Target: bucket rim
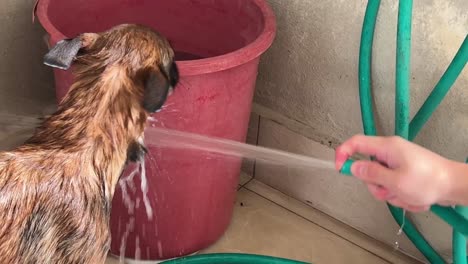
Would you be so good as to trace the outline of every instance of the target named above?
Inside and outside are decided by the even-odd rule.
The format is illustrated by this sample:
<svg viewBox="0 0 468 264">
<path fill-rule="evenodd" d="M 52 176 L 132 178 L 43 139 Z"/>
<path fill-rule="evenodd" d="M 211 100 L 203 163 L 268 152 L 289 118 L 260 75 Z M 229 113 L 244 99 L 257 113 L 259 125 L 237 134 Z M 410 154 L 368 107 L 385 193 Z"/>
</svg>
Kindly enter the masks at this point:
<svg viewBox="0 0 468 264">
<path fill-rule="evenodd" d="M 264 24 L 262 32 L 258 35 L 254 41 L 238 49 L 221 55 L 194 60 L 176 61 L 181 76 L 188 76 L 206 74 L 227 70 L 247 63 L 261 56 L 272 44 L 276 36 L 276 18 L 273 11 L 266 0 L 248 0 L 255 4 L 260 10 L 263 16 Z M 38 19 L 51 38 L 52 44 L 71 36 L 65 36 L 62 32 L 58 30 L 48 17 L 48 8 L 51 0 L 38 0 L 36 12 Z"/>
</svg>

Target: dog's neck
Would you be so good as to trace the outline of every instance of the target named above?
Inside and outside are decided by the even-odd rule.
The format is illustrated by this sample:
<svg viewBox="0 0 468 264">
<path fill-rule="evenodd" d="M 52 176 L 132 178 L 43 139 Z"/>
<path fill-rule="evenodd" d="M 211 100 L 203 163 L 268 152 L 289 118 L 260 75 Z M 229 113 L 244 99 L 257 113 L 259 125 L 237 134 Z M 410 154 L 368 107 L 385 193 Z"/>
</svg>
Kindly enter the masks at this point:
<svg viewBox="0 0 468 264">
<path fill-rule="evenodd" d="M 79 70 L 74 84 L 59 106 L 58 111 L 47 119 L 27 143 L 41 146 L 46 149 L 54 149 L 72 153 L 83 152 L 81 156 L 93 164 L 105 180 L 106 188 L 112 195 L 121 170 L 127 159 L 127 152 L 129 145 L 142 136 L 148 115 L 141 106 L 142 95 L 141 88 L 137 87 L 127 75 L 126 70 L 118 67 L 100 67 L 96 64 L 95 67 L 89 67 L 85 70 Z"/>
</svg>

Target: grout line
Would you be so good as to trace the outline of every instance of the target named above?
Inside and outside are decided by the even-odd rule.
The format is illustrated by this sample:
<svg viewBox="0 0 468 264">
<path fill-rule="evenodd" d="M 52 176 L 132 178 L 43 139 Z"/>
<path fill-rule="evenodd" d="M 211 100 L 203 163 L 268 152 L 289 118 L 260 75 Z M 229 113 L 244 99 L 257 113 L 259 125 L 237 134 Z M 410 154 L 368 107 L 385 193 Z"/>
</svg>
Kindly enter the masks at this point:
<svg viewBox="0 0 468 264">
<path fill-rule="evenodd" d="M 238 191 L 239 191 L 244 188 L 251 182 L 256 178 L 256 174 L 257 162 L 258 161 L 254 160 L 253 165 L 252 171 L 252 175 L 248 175 L 250 176 L 250 179 L 244 183 L 240 185 L 239 186 L 237 190 Z M 259 114 L 258 118 L 257 127 L 257 132 L 255 145 L 258 146 L 259 142 L 260 132 L 260 126 L 261 118 L 262 118 Z"/>
<path fill-rule="evenodd" d="M 260 132 L 262 117 L 261 115 L 258 115 L 258 119 L 257 130 L 256 140 L 255 145 L 257 146 L 259 145 L 260 137 Z M 255 179 L 256 176 L 257 162 L 255 159 L 253 166 L 252 177 L 252 179 Z"/>
</svg>

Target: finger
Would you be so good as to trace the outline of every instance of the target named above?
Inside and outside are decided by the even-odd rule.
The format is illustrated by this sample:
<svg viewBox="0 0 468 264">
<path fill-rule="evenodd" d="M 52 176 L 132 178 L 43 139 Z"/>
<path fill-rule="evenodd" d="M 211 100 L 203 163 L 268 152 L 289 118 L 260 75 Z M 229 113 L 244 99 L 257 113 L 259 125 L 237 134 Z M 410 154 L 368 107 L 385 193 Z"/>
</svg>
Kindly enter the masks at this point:
<svg viewBox="0 0 468 264">
<path fill-rule="evenodd" d="M 371 193 L 376 199 L 385 201 L 386 200 L 393 199 L 396 197 L 395 194 L 391 193 L 388 189 L 380 185 L 368 184 L 368 188 Z"/>
<path fill-rule="evenodd" d="M 398 178 L 396 174 L 390 169 L 384 166 L 377 162 L 369 161 L 355 161 L 351 168 L 351 173 L 357 178 L 367 183 L 368 184 L 379 185 L 391 190 L 395 186 L 395 182 L 396 182 Z"/>
<path fill-rule="evenodd" d="M 343 146 L 343 145 L 337 148 L 335 152 L 335 162 L 336 170 L 340 171 L 342 168 L 344 164 L 352 154 L 348 154 L 348 152 L 344 150 L 342 150 Z"/>
<path fill-rule="evenodd" d="M 406 210 L 406 208 L 408 205 L 396 197 L 395 198 L 389 199 L 386 201 L 390 204 L 396 207 L 401 208 Z"/>
<path fill-rule="evenodd" d="M 430 207 L 431 206 L 413 206 L 409 205 L 406 207 L 406 211 L 407 210 L 414 213 L 419 213 L 429 211 Z"/>
<path fill-rule="evenodd" d="M 370 192 L 377 200 L 384 201 L 392 198 L 390 193 L 389 190 L 384 187 L 372 184 L 368 184 L 367 187 Z"/>
<path fill-rule="evenodd" d="M 398 207 L 410 212 L 417 213 L 428 211 L 430 208 L 430 206 L 416 206 L 408 204 L 397 198 L 393 198 L 395 199 L 389 199 L 388 202 L 389 203 L 394 206 L 397 207 Z"/>
<path fill-rule="evenodd" d="M 438 202 L 439 205 L 446 206 L 452 206 L 450 207 L 456 206 L 456 203 L 452 201 L 445 200 L 443 201 Z"/>
<path fill-rule="evenodd" d="M 386 162 L 387 152 L 387 147 L 390 143 L 389 142 L 390 138 L 385 137 L 367 136 L 361 135 L 356 135 L 344 143 L 336 149 L 336 162 L 339 169 L 349 157 L 357 153 L 371 156 L 375 156 L 380 161 Z"/>
<path fill-rule="evenodd" d="M 344 164 L 349 157 L 349 156 L 351 156 L 346 153 L 338 150 L 340 149 L 338 148 L 335 153 L 335 166 L 337 171 L 340 171 L 342 168 Z"/>
</svg>

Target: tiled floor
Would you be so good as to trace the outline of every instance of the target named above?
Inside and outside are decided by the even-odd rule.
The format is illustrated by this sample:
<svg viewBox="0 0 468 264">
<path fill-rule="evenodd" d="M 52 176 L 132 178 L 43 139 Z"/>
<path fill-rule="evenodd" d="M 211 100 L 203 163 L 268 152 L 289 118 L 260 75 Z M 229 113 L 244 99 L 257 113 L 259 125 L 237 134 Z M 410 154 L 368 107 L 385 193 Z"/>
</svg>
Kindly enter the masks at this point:
<svg viewBox="0 0 468 264">
<path fill-rule="evenodd" d="M 225 235 L 216 244 L 200 253 L 221 253 L 225 252 L 236 253 L 254 253 L 287 258 L 312 263 L 325 263 L 329 264 L 348 263 L 372 264 L 389 263 L 417 263 L 417 262 L 379 243 L 301 203 L 285 196 L 259 182 L 253 181 L 245 188 L 239 191 L 233 219 L 231 225 Z M 107 264 L 119 263 L 118 261 L 110 259 Z"/>
</svg>

